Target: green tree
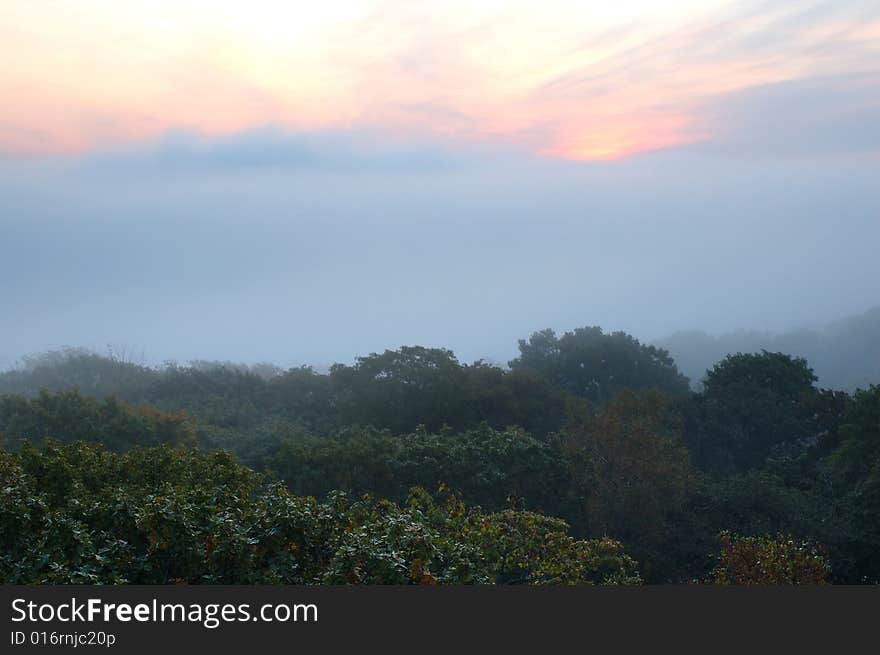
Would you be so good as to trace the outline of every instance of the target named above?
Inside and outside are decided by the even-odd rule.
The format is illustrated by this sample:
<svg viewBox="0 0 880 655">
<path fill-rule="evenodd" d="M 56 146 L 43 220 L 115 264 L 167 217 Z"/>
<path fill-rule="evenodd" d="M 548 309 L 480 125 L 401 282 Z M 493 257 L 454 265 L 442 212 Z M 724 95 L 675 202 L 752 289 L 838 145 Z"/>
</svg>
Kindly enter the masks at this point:
<svg viewBox="0 0 880 655">
<path fill-rule="evenodd" d="M 326 434 L 339 427 L 335 394 L 330 376 L 318 373 L 311 367 L 304 366 L 290 369 L 270 379 L 266 389 L 265 401 L 260 407 L 272 415 L 277 416 L 314 434 Z"/>
<path fill-rule="evenodd" d="M 352 367 L 336 363 L 331 369 L 331 378 L 337 394 L 339 411 L 343 424 L 370 425 L 399 433 L 414 429 L 417 425 L 424 425 L 430 430 L 439 430 L 445 425 L 460 427 L 466 422 L 464 379 L 463 368 L 450 350 L 416 346 L 404 346 L 396 350 L 387 350 L 383 353 L 360 357 Z"/>
<path fill-rule="evenodd" d="M 623 392 L 594 417 L 581 425 L 571 426 L 566 432 L 563 443 L 574 482 L 581 491 L 581 510 L 579 518 L 571 517 L 577 527 L 589 536 L 610 535 L 626 544 L 641 563 L 647 579 L 657 582 L 681 578 L 702 546 L 694 538 L 695 518 L 692 503 L 700 479 L 690 465 L 687 450 L 680 440 L 680 421 L 669 399 L 658 392 Z"/>
<path fill-rule="evenodd" d="M 147 391 L 161 375 L 160 371 L 133 362 L 124 352 L 103 356 L 85 349 L 67 348 L 23 357 L 20 366 L 12 370 L 0 373 L 0 393 L 13 393 L 33 397 L 42 390 L 59 391 L 79 390 L 85 395 L 100 398 L 110 395 L 132 402 L 143 402 Z"/>
<path fill-rule="evenodd" d="M 469 427 L 484 422 L 496 429 L 518 426 L 535 435 L 544 436 L 561 429 L 567 422 L 582 412 L 584 403 L 535 373 L 528 371 L 508 371 L 481 361 L 464 367 Z"/>
<path fill-rule="evenodd" d="M 818 392 L 814 385 L 816 378 L 805 360 L 780 353 L 764 352 L 757 354 L 732 354 L 707 372 L 703 392 L 695 396 L 685 431 L 685 439 L 697 465 L 708 471 L 725 474 L 741 472 L 764 465 L 768 457 L 794 456 L 818 442 L 824 431 L 811 402 Z"/>
<path fill-rule="evenodd" d="M 278 453 L 271 461 L 271 468 L 283 478 L 294 493 L 320 496 L 337 489 L 356 494 L 367 493 L 403 502 L 412 487 L 434 488 L 442 482 L 461 492 L 467 502 L 495 509 L 505 506 L 509 498 L 522 499 L 530 508 L 559 513 L 570 507 L 571 487 L 561 452 L 551 444 L 535 438 L 518 428 L 498 430 L 483 426 L 473 430 L 438 434 L 421 430 L 401 435 L 367 429 L 350 429 L 329 437 L 294 437 L 285 441 Z"/>
<path fill-rule="evenodd" d="M 843 425 L 839 428 L 841 443 L 827 460 L 836 497 L 847 519 L 850 529 L 839 545 L 847 560 L 847 567 L 852 570 L 850 581 L 880 583 L 880 563 L 876 554 L 880 551 L 880 385 L 873 385 L 867 389 L 857 391 L 846 413 Z"/>
<path fill-rule="evenodd" d="M 624 332 L 604 333 L 600 327 L 582 327 L 558 337 L 549 329 L 534 333 L 528 341 L 520 340 L 519 345 L 520 356 L 508 363 L 513 371 L 531 371 L 574 395 L 586 398 L 595 403 L 603 403 L 613 399 L 621 390 L 657 390 L 672 394 L 688 393 L 689 385 L 687 378 L 681 374 L 666 351 L 640 342 Z"/>
<path fill-rule="evenodd" d="M 33 399 L 15 395 L 0 396 L 0 433 L 9 445 L 24 440 L 36 442 L 52 437 L 66 442 L 80 440 L 99 442 L 114 450 L 120 451 L 138 445 L 156 445 L 165 443 L 175 445 L 194 445 L 196 441 L 195 425 L 191 418 L 183 412 L 166 413 L 150 406 L 134 407 L 110 397 L 100 401 L 84 396 L 78 390 L 53 393 L 43 390 Z"/>
</svg>

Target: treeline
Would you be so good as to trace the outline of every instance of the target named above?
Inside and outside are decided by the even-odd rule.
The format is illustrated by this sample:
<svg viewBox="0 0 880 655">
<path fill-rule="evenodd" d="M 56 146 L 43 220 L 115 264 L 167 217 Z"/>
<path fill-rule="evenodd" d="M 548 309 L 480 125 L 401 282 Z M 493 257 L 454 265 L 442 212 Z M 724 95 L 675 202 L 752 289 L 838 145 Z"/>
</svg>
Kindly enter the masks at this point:
<svg viewBox="0 0 880 655">
<path fill-rule="evenodd" d="M 279 435 L 292 432 L 326 436 L 351 426 L 369 426 L 399 434 L 424 426 L 429 431 L 470 429 L 486 424 L 499 430 L 516 425 L 537 436 L 552 434 L 577 415 L 584 415 L 588 405 L 607 401 L 623 390 L 657 390 L 673 395 L 686 395 L 689 386 L 665 351 L 646 346 L 624 332 L 606 334 L 596 327 L 580 329 L 557 338 L 551 331 L 540 332 L 520 344 L 521 355 L 506 370 L 480 361 L 462 365 L 450 350 L 414 346 L 358 358 L 353 365 L 336 364 L 324 375 L 307 366 L 283 371 L 267 365 L 252 367 L 223 363 L 198 362 L 189 366 L 170 365 L 155 369 L 75 349 L 26 358 L 23 367 L 0 374 L 0 392 L 34 397 L 42 391 L 78 390 L 84 395 L 101 399 L 109 395 L 135 405 L 150 405 L 166 411 L 184 410 L 198 419 L 199 441 L 207 447 L 232 449 L 245 463 L 259 465 L 277 445 Z"/>
<path fill-rule="evenodd" d="M 880 386 L 850 394 L 819 389 L 807 361 L 780 353 L 736 354 L 707 370 L 703 390 L 694 394 L 666 351 L 639 343 L 628 335 L 586 328 L 559 336 L 545 330 L 520 343 L 520 354 L 505 370 L 480 362 L 462 365 L 448 350 L 408 347 L 360 358 L 352 365 L 335 365 L 326 375 L 307 368 L 285 371 L 202 365 L 154 370 L 75 352 L 0 377 L 4 390 L 28 393 L 0 400 L 0 433 L 13 451 L 22 439 L 36 442 L 49 435 L 68 442 L 90 437 L 119 452 L 134 444 L 198 444 L 202 450 L 225 449 L 284 483 L 292 498 L 332 498 L 337 491 L 386 499 L 397 509 L 410 507 L 411 487 L 452 489 L 481 516 L 523 512 L 536 517 L 561 516 L 576 543 L 612 538 L 639 564 L 640 577 L 649 582 L 705 580 L 880 582 Z M 38 388 L 66 389 L 74 378 L 79 392 L 39 393 Z M 115 399 L 91 398 L 115 390 Z"/>
</svg>

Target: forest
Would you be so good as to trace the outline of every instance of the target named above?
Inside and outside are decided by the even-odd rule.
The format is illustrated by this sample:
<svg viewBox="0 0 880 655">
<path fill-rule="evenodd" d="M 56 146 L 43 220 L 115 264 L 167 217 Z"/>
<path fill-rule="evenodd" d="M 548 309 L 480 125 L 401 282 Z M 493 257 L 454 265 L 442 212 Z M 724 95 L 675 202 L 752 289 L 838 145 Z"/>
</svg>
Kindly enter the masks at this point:
<svg viewBox="0 0 880 655">
<path fill-rule="evenodd" d="M 406 345 L 322 370 L 203 361 L 150 367 L 122 357 L 69 348 L 32 356 L 0 375 L 0 579 L 3 583 L 222 584 L 877 584 L 880 580 L 880 388 L 873 379 L 857 389 L 823 388 L 806 358 L 772 350 L 732 353 L 711 364 L 697 381 L 684 376 L 667 350 L 622 333 L 586 326 L 560 335 L 546 329 L 518 342 L 518 355 L 503 367 L 480 360 L 464 364 L 448 349 Z"/>
</svg>

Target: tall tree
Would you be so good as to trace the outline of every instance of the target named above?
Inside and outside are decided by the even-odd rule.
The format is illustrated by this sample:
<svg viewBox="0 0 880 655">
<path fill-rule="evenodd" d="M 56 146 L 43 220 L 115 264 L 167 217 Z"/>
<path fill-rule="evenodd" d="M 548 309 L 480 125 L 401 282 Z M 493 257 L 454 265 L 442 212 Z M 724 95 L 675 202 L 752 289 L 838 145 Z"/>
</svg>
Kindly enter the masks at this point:
<svg viewBox="0 0 880 655">
<path fill-rule="evenodd" d="M 624 389 L 643 390 L 653 389 L 671 394 L 686 394 L 689 388 L 688 379 L 679 372 L 673 360 L 665 350 L 641 343 L 630 335 L 623 332 L 604 333 L 600 327 L 582 327 L 558 337 L 549 329 L 534 333 L 528 341 L 519 340 L 520 356 L 508 363 L 513 371 L 532 371 L 571 393 L 598 403 L 607 402 Z"/>
<path fill-rule="evenodd" d="M 759 354 L 731 354 L 707 372 L 703 392 L 695 396 L 685 433 L 685 439 L 698 465 L 711 472 L 727 474 L 741 472 L 762 466 L 770 456 L 782 456 L 800 452 L 807 446 L 817 442 L 824 430 L 811 402 L 818 392 L 814 385 L 816 378 L 806 360 L 781 353 L 763 352 Z"/>
<path fill-rule="evenodd" d="M 873 385 L 866 390 L 856 391 L 843 424 L 840 428 L 841 442 L 839 447 L 829 458 L 833 479 L 842 499 L 844 510 L 851 528 L 847 543 L 842 545 L 850 560 L 848 563 L 859 578 L 851 581 L 880 583 L 880 476 L 880 385 Z"/>
<path fill-rule="evenodd" d="M 572 516 L 572 523 L 591 536 L 609 535 L 624 542 L 642 564 L 648 579 L 656 582 L 681 578 L 696 545 L 693 538 L 691 501 L 699 479 L 690 465 L 687 449 L 681 444 L 679 420 L 668 398 L 656 392 L 635 393 L 626 391 L 605 406 L 597 416 L 581 425 L 569 427 L 563 439 L 572 477 L 582 490 L 582 512 L 580 520 Z"/>
<path fill-rule="evenodd" d="M 387 350 L 383 353 L 359 357 L 353 366 L 335 364 L 331 369 L 331 379 L 338 398 L 338 406 L 343 423 L 367 425 L 389 429 L 394 432 L 406 432 L 421 424 L 432 430 L 440 430 L 444 425 L 459 426 L 466 421 L 465 406 L 464 371 L 454 354 L 448 349 L 427 348 L 420 346 L 404 346 L 396 350 Z"/>
</svg>

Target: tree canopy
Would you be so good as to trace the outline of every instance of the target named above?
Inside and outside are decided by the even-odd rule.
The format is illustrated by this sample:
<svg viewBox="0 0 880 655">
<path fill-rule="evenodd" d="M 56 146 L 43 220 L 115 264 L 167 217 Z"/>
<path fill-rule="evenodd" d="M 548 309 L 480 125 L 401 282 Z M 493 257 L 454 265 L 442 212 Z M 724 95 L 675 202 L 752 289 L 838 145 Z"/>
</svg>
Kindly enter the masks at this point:
<svg viewBox="0 0 880 655">
<path fill-rule="evenodd" d="M 568 392 L 596 403 L 608 402 L 622 390 L 658 390 L 673 394 L 686 394 L 689 387 L 688 379 L 681 374 L 667 352 L 654 346 L 643 344 L 633 337 L 623 332 L 606 333 L 596 326 L 579 328 L 557 337 L 553 330 L 548 329 L 534 333 L 528 340 L 519 340 L 520 356 L 508 362 L 513 371 L 529 371 L 539 375 Z"/>
<path fill-rule="evenodd" d="M 449 349 L 408 346 L 368 355 L 324 373 L 312 369 L 202 361 L 152 368 L 78 351 L 53 352 L 1 377 L 0 414 L 1 480 L 0 539 L 7 555 L 0 565 L 5 581 L 284 582 L 297 584 L 406 582 L 581 583 L 667 582 L 880 583 L 880 386 L 851 393 L 818 388 L 808 361 L 779 352 L 730 354 L 707 371 L 701 391 L 692 392 L 666 353 L 622 334 L 584 327 L 557 338 L 551 330 L 534 334 L 508 369 L 481 360 L 463 364 Z"/>
</svg>

